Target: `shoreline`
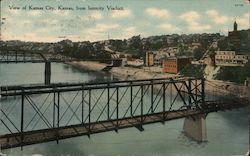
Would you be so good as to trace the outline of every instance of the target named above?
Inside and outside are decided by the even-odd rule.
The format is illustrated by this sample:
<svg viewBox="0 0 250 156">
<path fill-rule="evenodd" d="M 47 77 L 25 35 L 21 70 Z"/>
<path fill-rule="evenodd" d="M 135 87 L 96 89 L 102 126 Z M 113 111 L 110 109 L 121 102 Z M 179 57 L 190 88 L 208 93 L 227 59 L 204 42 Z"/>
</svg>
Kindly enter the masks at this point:
<svg viewBox="0 0 250 156">
<path fill-rule="evenodd" d="M 65 62 L 65 64 L 67 64 L 77 68 L 86 70 L 96 72 L 104 72 L 101 70 L 107 66 L 108 65 L 104 63 L 100 63 L 92 61 L 74 61 L 72 62 Z"/>
<path fill-rule="evenodd" d="M 180 75 L 164 73 L 161 73 L 159 69 L 156 70 L 155 68 L 147 68 L 140 69 L 142 68 L 124 67 L 114 67 L 110 70 L 109 74 L 110 73 L 116 77 L 120 78 L 122 80 L 133 80 L 144 79 L 163 78 L 170 78 L 183 77 Z M 97 72 L 106 73 L 108 72 L 102 71 L 105 67 L 109 65 L 110 64 L 101 63 L 93 61 L 80 61 L 78 62 L 74 61 L 73 62 L 69 62 L 65 63 L 68 64 L 74 67 L 76 67 L 82 69 Z"/>
<path fill-rule="evenodd" d="M 184 76 L 173 74 L 163 73 L 158 69 L 160 68 L 148 67 L 141 68 L 125 67 L 113 67 L 110 71 L 109 73 L 122 80 L 135 80 L 144 79 L 165 78 L 175 78 L 182 77 Z M 218 81 L 214 80 L 214 81 L 207 80 L 205 84 L 206 86 L 206 91 L 209 93 L 216 92 L 221 95 L 226 94 L 224 95 L 229 95 L 229 93 L 233 93 L 240 96 L 245 96 L 249 95 L 250 91 L 250 86 L 246 86 L 238 84 L 230 83 L 231 82 Z M 103 71 L 102 71 L 108 64 L 96 62 L 94 61 L 82 61 L 78 62 L 67 62 L 66 64 L 82 69 L 91 71 L 103 73 L 108 73 Z"/>
</svg>

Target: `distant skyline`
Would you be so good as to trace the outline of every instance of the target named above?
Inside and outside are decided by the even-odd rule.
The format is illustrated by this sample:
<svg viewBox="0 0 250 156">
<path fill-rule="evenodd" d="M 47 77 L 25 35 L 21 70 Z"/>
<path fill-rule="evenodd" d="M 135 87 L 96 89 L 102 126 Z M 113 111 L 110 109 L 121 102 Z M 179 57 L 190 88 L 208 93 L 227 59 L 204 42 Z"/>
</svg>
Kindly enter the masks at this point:
<svg viewBox="0 0 250 156">
<path fill-rule="evenodd" d="M 2 30 L 2 40 L 17 40 L 41 42 L 56 42 L 65 39 L 69 39 L 73 41 L 97 41 L 111 39 L 126 39 L 139 34 L 143 37 L 158 35 L 174 34 L 211 33 L 220 33 L 225 35 L 233 29 L 233 23 L 236 17 L 238 25 L 238 29 L 249 29 L 249 4 L 248 0 L 211 0 L 207 1 L 203 0 L 156 0 L 152 1 L 146 0 L 54 0 L 5 0 L 1 0 Z M 72 8 L 75 10 L 57 10 L 63 7 Z M 20 7 L 20 10 L 12 9 L 10 6 Z M 110 7 L 123 10 L 110 11 Z M 76 10 L 76 8 L 81 9 L 85 8 L 85 10 Z M 54 7 L 54 11 L 48 10 Z M 22 9 L 26 6 L 26 10 Z M 97 8 L 100 10 L 92 10 Z"/>
</svg>

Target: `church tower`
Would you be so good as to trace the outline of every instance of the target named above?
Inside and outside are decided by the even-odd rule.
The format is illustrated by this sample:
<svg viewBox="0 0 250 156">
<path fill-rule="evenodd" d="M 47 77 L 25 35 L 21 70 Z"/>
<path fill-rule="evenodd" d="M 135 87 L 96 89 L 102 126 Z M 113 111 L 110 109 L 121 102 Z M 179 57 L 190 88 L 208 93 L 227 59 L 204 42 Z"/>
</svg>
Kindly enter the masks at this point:
<svg viewBox="0 0 250 156">
<path fill-rule="evenodd" d="M 235 18 L 234 27 L 234 31 L 238 31 L 237 30 L 238 25 Z"/>
<path fill-rule="evenodd" d="M 235 51 L 239 51 L 240 49 L 241 43 L 241 39 L 240 32 L 238 30 L 238 25 L 236 21 L 236 18 L 233 26 L 234 27 L 233 31 L 229 32 L 228 35 L 229 40 L 231 47 L 230 49 Z"/>
</svg>

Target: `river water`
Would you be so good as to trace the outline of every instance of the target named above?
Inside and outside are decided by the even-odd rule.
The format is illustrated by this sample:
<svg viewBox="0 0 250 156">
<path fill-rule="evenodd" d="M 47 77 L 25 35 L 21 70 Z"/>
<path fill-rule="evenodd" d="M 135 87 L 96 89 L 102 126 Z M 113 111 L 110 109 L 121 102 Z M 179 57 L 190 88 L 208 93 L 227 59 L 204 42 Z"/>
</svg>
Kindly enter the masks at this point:
<svg viewBox="0 0 250 156">
<path fill-rule="evenodd" d="M 94 134 L 89 138 L 85 136 L 63 140 L 59 140 L 59 144 L 53 142 L 38 144 L 24 147 L 22 152 L 20 148 L 16 148 L 4 150 L 2 152 L 9 155 L 32 155 L 55 156 L 59 155 L 70 156 L 120 156 L 218 156 L 243 155 L 248 150 L 248 111 L 245 109 L 214 113 L 210 113 L 206 118 L 208 142 L 199 144 L 185 137 L 182 133 L 184 119 L 180 119 L 166 122 L 165 124 L 157 123 L 144 126 L 144 132 L 140 132 L 135 128 L 131 128 L 119 130 L 118 133 L 114 132 L 109 132 Z M 11 85 L 32 83 L 32 84 L 44 82 L 44 64 L 30 64 L 0 64 L 0 85 Z M 57 64 L 52 64 L 52 83 L 57 82 L 81 82 L 111 80 L 113 79 L 112 75 L 107 75 L 93 72 L 89 72 L 71 67 L 70 65 L 55 63 Z M 3 126 L 1 124 L 0 133 L 4 133 Z"/>
</svg>

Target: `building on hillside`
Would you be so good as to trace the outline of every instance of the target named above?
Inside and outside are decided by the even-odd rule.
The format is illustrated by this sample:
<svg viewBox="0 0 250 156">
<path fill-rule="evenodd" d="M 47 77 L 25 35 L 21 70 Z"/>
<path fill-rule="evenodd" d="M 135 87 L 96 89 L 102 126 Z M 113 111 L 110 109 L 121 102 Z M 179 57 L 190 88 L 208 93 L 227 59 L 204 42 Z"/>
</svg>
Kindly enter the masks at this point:
<svg viewBox="0 0 250 156">
<path fill-rule="evenodd" d="M 176 47 L 169 47 L 167 48 L 163 48 L 158 50 L 157 53 L 159 55 L 166 57 L 174 57 L 176 54 L 178 50 L 178 48 Z"/>
<path fill-rule="evenodd" d="M 165 53 L 162 51 L 148 51 L 150 52 L 146 52 L 146 56 L 145 65 L 148 66 L 158 66 L 162 67 L 165 57 L 167 57 L 167 53 Z"/>
<path fill-rule="evenodd" d="M 144 61 L 141 59 L 136 59 L 132 60 L 127 60 L 127 65 L 126 63 L 127 66 L 136 67 L 142 67 L 144 65 Z"/>
<path fill-rule="evenodd" d="M 154 56 L 155 54 L 153 52 L 149 51 L 150 52 L 146 52 L 146 61 L 145 59 L 146 66 L 153 66 L 154 64 Z"/>
<path fill-rule="evenodd" d="M 126 58 L 126 65 L 125 63 L 126 66 L 137 67 L 141 67 L 145 64 L 144 63 L 143 59 L 137 56 L 133 55 L 127 55 Z"/>
<path fill-rule="evenodd" d="M 164 65 L 163 72 L 167 73 L 171 73 L 176 74 L 180 72 L 180 70 L 181 70 L 187 65 L 191 63 L 191 58 L 187 57 L 169 57 L 171 58 L 166 58 L 164 62 Z"/>
<path fill-rule="evenodd" d="M 193 51 L 194 50 L 202 47 L 201 43 L 197 42 L 193 42 L 191 45 Z"/>
<path fill-rule="evenodd" d="M 234 27 L 233 31 L 228 32 L 228 36 L 231 47 L 232 50 L 239 51 L 241 44 L 241 37 L 239 32 L 237 28 L 238 28 L 238 25 L 236 21 L 234 23 Z"/>
<path fill-rule="evenodd" d="M 169 53 L 174 53 L 175 54 L 179 52 L 178 47 L 169 47 L 167 51 Z"/>
<path fill-rule="evenodd" d="M 250 58 L 250 56 L 248 55 L 238 54 L 237 55 L 235 51 L 216 51 L 215 60 L 215 64 L 219 66 L 243 66 L 248 63 L 248 62 Z"/>
<path fill-rule="evenodd" d="M 155 55 L 154 60 L 154 66 L 157 66 L 162 67 L 163 65 L 164 59 L 165 61 L 165 56 L 163 55 L 157 54 L 159 55 Z"/>
</svg>

